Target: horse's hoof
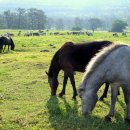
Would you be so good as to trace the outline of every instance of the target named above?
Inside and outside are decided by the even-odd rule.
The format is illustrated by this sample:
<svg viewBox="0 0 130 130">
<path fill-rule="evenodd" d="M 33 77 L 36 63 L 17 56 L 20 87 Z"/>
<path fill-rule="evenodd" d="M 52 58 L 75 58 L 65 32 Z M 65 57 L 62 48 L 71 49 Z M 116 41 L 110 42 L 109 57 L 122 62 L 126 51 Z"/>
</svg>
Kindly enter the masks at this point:
<svg viewBox="0 0 130 130">
<path fill-rule="evenodd" d="M 111 122 L 111 117 L 107 116 L 105 116 L 104 120 L 108 122 Z"/>
<path fill-rule="evenodd" d="M 130 124 L 130 119 L 125 118 L 125 122 L 126 124 Z"/>
<path fill-rule="evenodd" d="M 105 98 L 101 97 L 100 96 L 99 101 L 104 101 L 104 99 Z"/>
<path fill-rule="evenodd" d="M 59 93 L 59 97 L 62 98 L 63 96 L 63 94 L 61 93 Z"/>
<path fill-rule="evenodd" d="M 76 97 L 74 97 L 76 96 L 72 97 L 72 100 L 76 101 Z"/>
</svg>

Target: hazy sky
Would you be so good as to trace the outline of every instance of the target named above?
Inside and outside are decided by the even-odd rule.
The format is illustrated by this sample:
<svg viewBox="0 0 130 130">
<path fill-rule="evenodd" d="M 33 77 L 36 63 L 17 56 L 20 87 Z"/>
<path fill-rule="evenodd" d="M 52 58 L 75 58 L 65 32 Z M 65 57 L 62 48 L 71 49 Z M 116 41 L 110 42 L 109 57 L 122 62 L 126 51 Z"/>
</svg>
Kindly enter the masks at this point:
<svg viewBox="0 0 130 130">
<path fill-rule="evenodd" d="M 18 4 L 22 5 L 26 4 L 30 4 L 30 6 L 32 5 L 36 6 L 34 5 L 41 5 L 45 6 L 43 5 L 54 6 L 63 6 L 74 7 L 78 8 L 79 7 L 85 7 L 95 5 L 99 6 L 97 5 L 105 5 L 112 4 L 117 2 L 119 3 L 120 1 L 122 2 L 123 0 L 14 0 L 15 1 L 9 0 L 0 0 L 0 4 Z M 130 0 L 124 0 L 125 2 L 128 1 L 130 1 Z"/>
</svg>

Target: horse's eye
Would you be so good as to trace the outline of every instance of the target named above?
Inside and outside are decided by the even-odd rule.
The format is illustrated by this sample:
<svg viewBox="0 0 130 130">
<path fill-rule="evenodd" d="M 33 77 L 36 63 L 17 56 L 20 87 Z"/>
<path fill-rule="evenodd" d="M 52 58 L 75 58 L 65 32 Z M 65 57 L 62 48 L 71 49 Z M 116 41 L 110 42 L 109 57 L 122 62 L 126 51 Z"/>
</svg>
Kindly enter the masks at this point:
<svg viewBox="0 0 130 130">
<path fill-rule="evenodd" d="M 79 90 L 79 97 L 82 98 L 83 93 L 84 95 L 84 90 L 85 89 L 81 88 Z"/>
<path fill-rule="evenodd" d="M 85 89 L 81 88 L 79 90 L 80 94 L 82 92 L 84 92 L 84 90 Z"/>
</svg>

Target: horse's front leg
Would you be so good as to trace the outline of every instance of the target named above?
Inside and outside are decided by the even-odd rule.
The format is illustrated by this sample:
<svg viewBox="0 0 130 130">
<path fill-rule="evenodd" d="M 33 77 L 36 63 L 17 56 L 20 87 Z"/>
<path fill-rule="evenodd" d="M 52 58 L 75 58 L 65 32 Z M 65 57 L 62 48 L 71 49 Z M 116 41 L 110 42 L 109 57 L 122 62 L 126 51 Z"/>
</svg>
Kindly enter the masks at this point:
<svg viewBox="0 0 130 130">
<path fill-rule="evenodd" d="M 73 95 L 72 99 L 76 100 L 77 92 L 75 82 L 74 76 L 74 72 L 73 72 L 69 74 L 69 76 L 73 89 Z"/>
<path fill-rule="evenodd" d="M 105 99 L 103 98 L 107 98 L 107 95 L 109 87 L 109 83 L 107 81 L 105 87 L 105 88 L 103 93 L 101 97 L 100 96 L 99 100 L 102 101 Z M 118 95 L 120 95 L 120 91 L 118 89 Z"/>
<path fill-rule="evenodd" d="M 9 53 L 9 48 L 10 46 L 8 44 L 8 51 Z"/>
<path fill-rule="evenodd" d="M 3 53 L 6 47 L 6 44 L 3 49 Z"/>
<path fill-rule="evenodd" d="M 65 95 L 65 91 L 67 82 L 68 80 L 68 76 L 66 72 L 64 72 L 63 87 L 61 93 L 59 93 L 59 97 L 63 97 L 61 96 Z"/>
<path fill-rule="evenodd" d="M 124 96 L 127 109 L 126 107 L 127 114 L 126 112 L 126 114 L 125 123 L 130 124 L 130 86 L 128 85 L 123 85 L 122 89 L 123 89 Z"/>
<path fill-rule="evenodd" d="M 114 113 L 115 105 L 118 93 L 118 85 L 116 84 L 112 84 L 111 87 L 111 103 L 110 110 L 107 116 L 105 116 L 105 120 L 107 121 L 111 121 L 111 117 L 115 116 L 114 115 Z"/>
</svg>

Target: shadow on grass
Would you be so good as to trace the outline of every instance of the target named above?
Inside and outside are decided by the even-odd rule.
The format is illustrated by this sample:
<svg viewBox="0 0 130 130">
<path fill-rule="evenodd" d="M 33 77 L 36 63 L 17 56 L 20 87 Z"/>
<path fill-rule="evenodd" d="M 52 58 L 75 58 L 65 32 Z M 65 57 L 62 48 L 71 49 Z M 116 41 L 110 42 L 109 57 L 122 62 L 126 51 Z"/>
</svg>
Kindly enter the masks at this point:
<svg viewBox="0 0 130 130">
<path fill-rule="evenodd" d="M 21 49 L 15 49 L 15 52 L 29 52 L 30 50 L 26 48 L 27 49 L 23 48 L 19 48 Z"/>
<path fill-rule="evenodd" d="M 66 99 L 61 100 L 54 96 L 55 97 L 50 97 L 50 98 L 47 103 L 47 107 L 49 112 L 49 118 L 51 125 L 54 130 L 127 130 L 128 126 L 124 124 L 124 122 L 119 113 L 119 116 L 117 112 L 116 117 L 118 117 L 119 122 L 105 122 L 104 119 L 101 118 L 97 116 L 91 115 L 93 116 L 84 117 L 79 111 L 81 110 L 78 110 L 78 104 L 74 102 L 67 102 Z"/>
</svg>

